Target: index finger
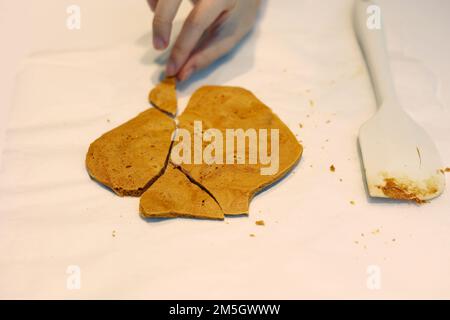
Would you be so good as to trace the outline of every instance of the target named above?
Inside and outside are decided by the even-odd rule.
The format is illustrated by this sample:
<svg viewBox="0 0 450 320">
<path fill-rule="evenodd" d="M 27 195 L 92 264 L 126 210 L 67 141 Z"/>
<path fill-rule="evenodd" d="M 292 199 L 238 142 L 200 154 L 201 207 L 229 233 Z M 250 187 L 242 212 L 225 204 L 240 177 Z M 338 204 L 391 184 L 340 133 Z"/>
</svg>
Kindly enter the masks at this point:
<svg viewBox="0 0 450 320">
<path fill-rule="evenodd" d="M 182 0 L 163 0 L 158 2 L 155 9 L 155 13 L 153 21 L 153 44 L 156 49 L 165 49 L 168 45 L 170 38 L 172 28 L 172 24 L 178 10 L 180 6 Z"/>
<path fill-rule="evenodd" d="M 187 60 L 197 45 L 202 36 L 209 26 L 211 26 L 226 8 L 221 1 L 210 1 L 200 0 L 189 15 L 184 24 L 172 50 L 166 72 L 167 76 L 172 76 L 177 73 Z"/>
</svg>

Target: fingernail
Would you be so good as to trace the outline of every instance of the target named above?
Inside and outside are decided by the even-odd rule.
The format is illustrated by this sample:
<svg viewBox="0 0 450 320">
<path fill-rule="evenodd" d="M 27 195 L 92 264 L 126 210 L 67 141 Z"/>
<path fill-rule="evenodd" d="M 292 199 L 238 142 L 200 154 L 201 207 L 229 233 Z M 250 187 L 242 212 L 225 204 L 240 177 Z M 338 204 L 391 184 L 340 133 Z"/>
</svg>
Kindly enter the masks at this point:
<svg viewBox="0 0 450 320">
<path fill-rule="evenodd" d="M 164 49 L 165 47 L 165 42 L 162 38 L 158 37 L 155 37 L 153 42 L 155 49 L 160 50 Z"/>
<path fill-rule="evenodd" d="M 176 69 L 176 65 L 173 61 L 169 61 L 168 65 L 167 66 L 166 72 L 167 76 L 171 76 L 175 75 L 176 71 L 177 71 Z"/>
</svg>

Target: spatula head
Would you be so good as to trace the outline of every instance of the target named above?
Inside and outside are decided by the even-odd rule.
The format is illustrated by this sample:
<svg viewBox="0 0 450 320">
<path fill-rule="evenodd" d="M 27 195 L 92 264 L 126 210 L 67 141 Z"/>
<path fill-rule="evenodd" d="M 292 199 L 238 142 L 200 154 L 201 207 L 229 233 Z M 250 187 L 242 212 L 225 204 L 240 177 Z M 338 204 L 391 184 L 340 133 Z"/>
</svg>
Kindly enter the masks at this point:
<svg viewBox="0 0 450 320">
<path fill-rule="evenodd" d="M 365 171 L 368 190 L 371 196 L 415 201 L 419 203 L 437 197 L 445 190 L 445 179 L 439 154 L 435 145 L 426 132 L 398 105 L 391 103 L 380 108 L 376 115 L 361 127 L 359 135 L 359 140 Z"/>
</svg>

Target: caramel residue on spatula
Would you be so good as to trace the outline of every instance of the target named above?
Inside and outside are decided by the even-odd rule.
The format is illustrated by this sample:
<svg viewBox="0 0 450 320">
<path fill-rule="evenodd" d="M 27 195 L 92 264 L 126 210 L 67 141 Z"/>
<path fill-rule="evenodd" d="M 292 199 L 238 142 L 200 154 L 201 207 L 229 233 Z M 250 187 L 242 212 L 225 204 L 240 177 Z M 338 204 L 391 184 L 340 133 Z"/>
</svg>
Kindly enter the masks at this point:
<svg viewBox="0 0 450 320">
<path fill-rule="evenodd" d="M 393 199 L 402 200 L 408 200 L 416 202 L 418 204 L 422 204 L 427 202 L 419 198 L 423 193 L 427 193 L 432 194 L 438 190 L 435 187 L 429 186 L 425 192 L 417 190 L 412 184 L 410 185 L 403 183 L 398 182 L 395 178 L 387 178 L 383 181 L 385 181 L 385 185 L 380 187 L 384 194 L 388 197 Z"/>
</svg>

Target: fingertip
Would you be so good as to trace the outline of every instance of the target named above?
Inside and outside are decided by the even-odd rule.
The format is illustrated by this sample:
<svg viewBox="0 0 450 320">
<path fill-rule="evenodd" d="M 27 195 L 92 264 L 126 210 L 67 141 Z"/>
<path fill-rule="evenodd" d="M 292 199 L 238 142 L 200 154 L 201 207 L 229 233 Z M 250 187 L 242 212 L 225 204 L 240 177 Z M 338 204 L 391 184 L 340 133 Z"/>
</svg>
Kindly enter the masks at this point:
<svg viewBox="0 0 450 320">
<path fill-rule="evenodd" d="M 156 50 L 164 50 L 167 46 L 167 42 L 165 40 L 158 36 L 154 36 L 156 37 L 153 37 L 153 45 Z"/>
<path fill-rule="evenodd" d="M 169 61 L 166 68 L 166 75 L 170 77 L 175 75 L 177 71 L 177 68 L 175 62 L 173 60 L 169 60 Z"/>
<path fill-rule="evenodd" d="M 147 0 L 148 3 L 152 12 L 155 12 L 156 8 L 157 0 Z"/>
<path fill-rule="evenodd" d="M 189 79 L 195 71 L 195 69 L 194 67 L 190 67 L 186 69 L 183 69 L 178 78 L 180 81 L 185 81 Z"/>
</svg>

